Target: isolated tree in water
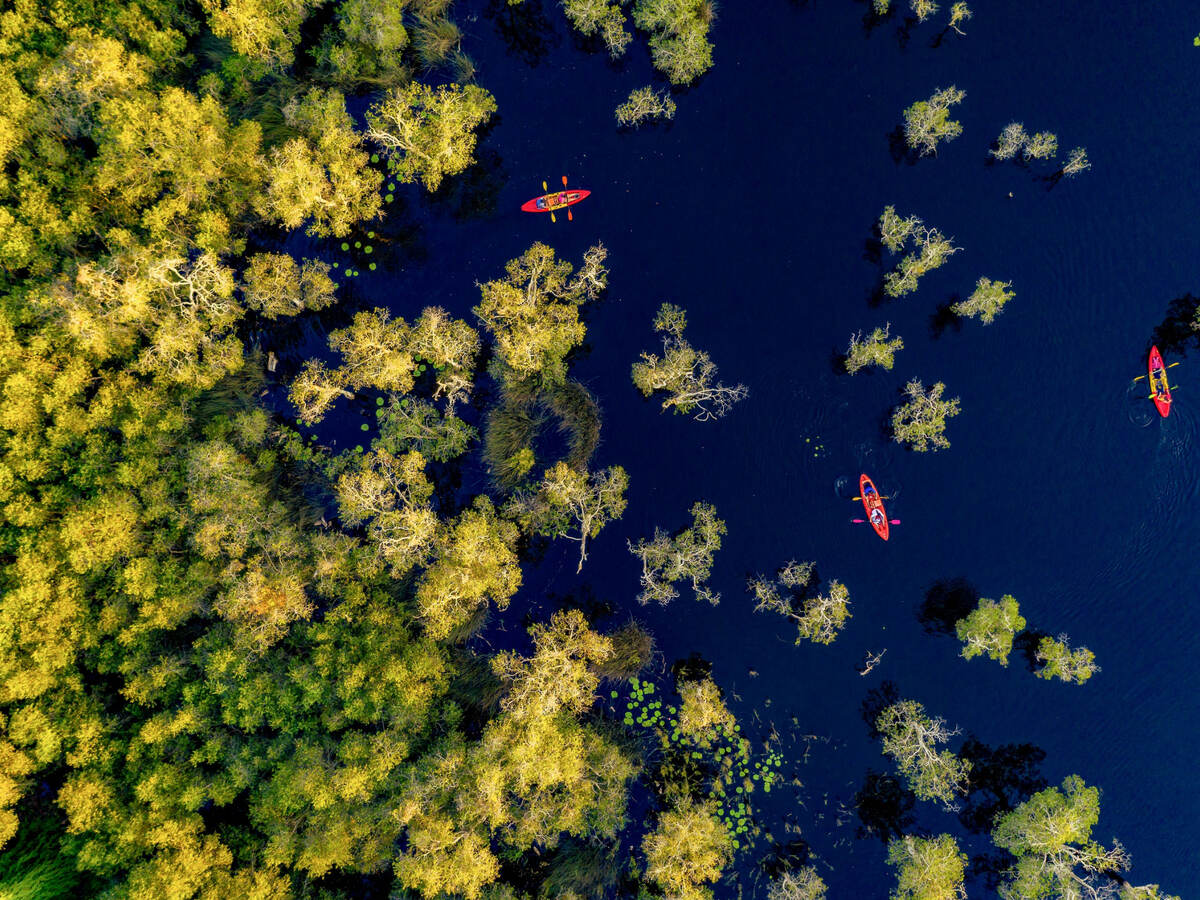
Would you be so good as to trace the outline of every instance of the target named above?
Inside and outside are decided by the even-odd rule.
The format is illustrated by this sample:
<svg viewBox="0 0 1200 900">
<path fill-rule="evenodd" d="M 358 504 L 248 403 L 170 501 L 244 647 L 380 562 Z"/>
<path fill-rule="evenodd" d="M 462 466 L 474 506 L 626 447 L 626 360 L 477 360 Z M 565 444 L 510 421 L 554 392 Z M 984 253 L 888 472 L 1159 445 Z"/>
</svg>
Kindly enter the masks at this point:
<svg viewBox="0 0 1200 900">
<path fill-rule="evenodd" d="M 949 810 L 958 809 L 958 797 L 966 794 L 971 763 L 958 757 L 948 750 L 939 750 L 937 745 L 946 743 L 960 731 L 948 728 L 944 719 L 927 715 L 922 704 L 907 699 L 883 709 L 874 723 L 883 740 L 883 752 L 893 758 L 904 781 L 919 799 L 936 801 Z"/>
<path fill-rule="evenodd" d="M 632 38 L 629 32 L 625 29 L 626 19 L 620 3 L 607 0 L 565 0 L 562 4 L 564 13 L 575 29 L 584 35 L 590 37 L 598 34 L 606 45 L 612 58 L 616 59 L 623 55 Z"/>
<path fill-rule="evenodd" d="M 962 35 L 966 36 L 959 25 L 970 19 L 973 14 L 968 5 L 964 0 L 958 0 L 952 4 L 950 17 L 947 27 Z"/>
<path fill-rule="evenodd" d="M 889 894 L 890 900 L 964 900 L 967 896 L 963 883 L 967 858 L 951 835 L 945 834 L 932 838 L 903 835 L 892 839 L 888 844 L 887 863 L 897 869 L 897 887 Z"/>
<path fill-rule="evenodd" d="M 851 615 L 849 608 L 849 590 L 837 580 L 830 581 L 827 592 L 800 596 L 811 580 L 815 564 L 792 561 L 779 570 L 775 580 L 758 577 L 748 580 L 747 588 L 756 600 L 755 611 L 771 611 L 784 616 L 796 623 L 798 634 L 795 642 L 798 646 L 804 639 L 826 646 L 834 641 Z"/>
<path fill-rule="evenodd" d="M 947 448 L 951 445 L 945 435 L 946 420 L 960 414 L 960 399 L 942 400 L 946 385 L 938 381 L 927 392 L 919 379 L 913 379 L 905 386 L 905 395 L 909 400 L 893 411 L 892 424 L 894 439 L 900 443 L 907 443 L 917 452 L 926 452 L 931 446 L 934 450 Z"/>
<path fill-rule="evenodd" d="M 977 608 L 964 618 L 957 621 L 956 632 L 959 639 L 964 644 L 961 656 L 965 659 L 971 659 L 977 656 L 986 655 L 1006 667 L 1013 644 L 1014 635 L 1025 627 L 1026 621 L 1020 614 L 1017 600 L 1010 595 L 1005 595 L 998 601 L 981 598 Z"/>
<path fill-rule="evenodd" d="M 1037 648 L 1036 658 L 1042 665 L 1035 674 L 1041 678 L 1049 680 L 1054 678 L 1071 683 L 1082 684 L 1101 669 L 1096 663 L 1094 653 L 1085 647 L 1071 648 L 1066 634 L 1060 634 L 1057 639 L 1049 637 L 1042 638 Z"/>
<path fill-rule="evenodd" d="M 636 599 L 644 605 L 652 601 L 665 605 L 679 596 L 677 584 L 688 580 L 698 600 L 706 600 L 715 605 L 721 596 L 705 584 L 711 571 L 714 555 L 721 545 L 721 538 L 726 532 L 725 522 L 716 516 L 716 507 L 698 501 L 691 509 L 693 524 L 673 537 L 658 527 L 651 541 L 628 542 L 630 552 L 642 561 L 641 592 Z"/>
<path fill-rule="evenodd" d="M 627 99 L 615 109 L 615 116 L 619 127 L 636 127 L 648 120 L 658 118 L 673 120 L 676 110 L 676 102 L 664 91 L 657 91 L 649 86 L 633 89 Z"/>
<path fill-rule="evenodd" d="M 893 368 L 895 353 L 904 348 L 903 340 L 900 336 L 890 337 L 890 323 L 881 328 L 877 327 L 866 337 L 860 332 L 851 336 L 844 364 L 848 373 L 852 374 L 869 365 L 877 365 L 889 371 Z"/>
<path fill-rule="evenodd" d="M 939 142 L 952 140 L 961 134 L 962 128 L 960 123 L 949 118 L 950 108 L 965 99 L 965 92 L 952 86 L 945 89 L 938 89 L 928 100 L 916 102 L 904 111 L 904 134 L 909 147 L 923 156 L 935 153 Z"/>
<path fill-rule="evenodd" d="M 686 314 L 682 307 L 663 303 L 654 321 L 654 329 L 663 334 L 663 356 L 642 352 L 640 362 L 633 364 L 632 377 L 635 386 L 647 398 L 658 391 L 668 395 L 662 402 L 662 409 L 690 415 L 699 422 L 723 417 L 737 402 L 748 396 L 748 389 L 742 384 L 730 387 L 715 381 L 717 368 L 706 352 L 696 350 L 682 337 L 686 324 Z"/>
<path fill-rule="evenodd" d="M 1072 150 L 1068 156 L 1068 160 L 1060 170 L 1060 174 L 1069 177 L 1071 177 L 1082 172 L 1091 167 L 1090 161 L 1087 158 L 1086 149 L 1082 147 L 1077 147 Z"/>
<path fill-rule="evenodd" d="M 953 304 L 950 308 L 954 314 L 963 317 L 978 317 L 983 324 L 990 324 L 1015 295 L 1011 288 L 1011 282 L 994 281 L 982 276 L 978 281 L 975 289 L 967 300 Z"/>
</svg>

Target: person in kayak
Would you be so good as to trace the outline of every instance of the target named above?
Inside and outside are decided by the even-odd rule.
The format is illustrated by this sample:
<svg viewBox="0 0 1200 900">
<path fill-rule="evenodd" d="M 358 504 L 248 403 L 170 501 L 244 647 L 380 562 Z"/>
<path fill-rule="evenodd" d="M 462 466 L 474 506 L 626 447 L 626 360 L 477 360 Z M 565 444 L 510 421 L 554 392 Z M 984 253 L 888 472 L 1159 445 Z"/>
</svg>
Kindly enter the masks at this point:
<svg viewBox="0 0 1200 900">
<path fill-rule="evenodd" d="M 879 509 L 876 508 L 871 511 L 871 520 L 874 525 L 881 525 L 883 522 L 883 515 Z"/>
</svg>

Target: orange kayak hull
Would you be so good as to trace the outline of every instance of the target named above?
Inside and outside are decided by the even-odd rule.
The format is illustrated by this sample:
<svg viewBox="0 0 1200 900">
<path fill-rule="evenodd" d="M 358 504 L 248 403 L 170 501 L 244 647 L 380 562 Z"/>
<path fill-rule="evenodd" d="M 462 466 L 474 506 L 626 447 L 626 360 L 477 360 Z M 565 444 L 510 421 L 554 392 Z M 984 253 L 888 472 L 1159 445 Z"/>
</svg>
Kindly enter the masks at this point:
<svg viewBox="0 0 1200 900">
<path fill-rule="evenodd" d="M 890 528 L 889 523 L 882 499 L 872 481 L 866 474 L 861 474 L 859 492 L 869 522 L 879 537 L 886 542 L 889 538 Z M 879 521 L 875 520 L 871 514 L 877 509 L 879 513 Z"/>
<path fill-rule="evenodd" d="M 1152 346 L 1148 360 L 1148 376 L 1154 404 L 1161 417 L 1165 418 L 1169 415 L 1172 401 L 1165 371 L 1165 363 L 1157 346 Z M 1160 382 L 1162 387 L 1162 391 L 1158 389 Z"/>
</svg>

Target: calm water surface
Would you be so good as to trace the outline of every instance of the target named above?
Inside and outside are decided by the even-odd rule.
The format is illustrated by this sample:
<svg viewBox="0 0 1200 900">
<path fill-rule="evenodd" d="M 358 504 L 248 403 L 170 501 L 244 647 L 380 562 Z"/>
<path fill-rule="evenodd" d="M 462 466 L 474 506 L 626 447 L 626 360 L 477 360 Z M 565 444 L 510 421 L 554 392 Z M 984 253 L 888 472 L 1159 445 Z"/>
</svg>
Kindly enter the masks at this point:
<svg viewBox="0 0 1200 900">
<path fill-rule="evenodd" d="M 1174 299 L 1199 290 L 1197 210 L 1199 15 L 1184 2 L 1065 5 L 978 3 L 964 39 L 951 34 L 934 48 L 940 25 L 863 27 L 865 4 L 839 0 L 721 4 L 715 32 L 716 67 L 679 100 L 678 118 L 668 127 L 618 134 L 611 111 L 631 89 L 654 79 L 642 38 L 619 66 L 578 43 L 553 4 L 529 0 L 514 12 L 494 0 L 459 5 L 468 50 L 501 108 L 470 181 L 432 203 L 402 192 L 387 233 L 406 241 L 356 282 L 357 301 L 408 315 L 433 302 L 467 318 L 483 281 L 538 239 L 573 261 L 597 239 L 609 246 L 612 277 L 607 298 L 587 311 L 588 347 L 572 368 L 602 404 L 605 430 L 595 465 L 623 464 L 632 478 L 627 515 L 596 539 L 583 576 L 575 576 L 574 544 L 553 547 L 488 640 L 518 640 L 523 615 L 547 614 L 567 597 L 589 597 L 614 609 L 606 627 L 634 614 L 654 631 L 664 664 L 699 653 L 753 731 L 775 722 L 802 787 L 772 793 L 760 817 L 780 840 L 807 840 L 834 897 L 884 896 L 891 879 L 879 839 L 857 836 L 852 800 L 868 771 L 892 771 L 868 733 L 859 706 L 885 680 L 986 744 L 1029 743 L 1045 751 L 1040 773 L 1053 784 L 1072 772 L 1103 788 L 1099 840 L 1118 836 L 1133 854 L 1135 883 L 1156 882 L 1185 897 L 1200 896 L 1200 768 L 1192 762 L 1200 734 L 1196 688 L 1196 517 L 1200 358 L 1169 350 L 1180 389 L 1172 417 L 1161 422 L 1131 383 Z M 1082 687 L 1039 681 L 1015 653 L 1010 667 L 958 659 L 955 639 L 928 632 L 918 616 L 931 588 L 958 578 L 983 596 L 1016 595 L 1030 626 L 1094 649 L 1103 671 Z M 657 349 L 649 321 L 664 300 L 687 307 L 691 342 L 710 351 L 727 380 L 747 383 L 752 395 L 719 424 L 664 416 L 631 387 L 628 367 L 642 349 Z M 683 597 L 665 609 L 636 609 L 638 566 L 624 542 L 685 524 L 694 499 L 713 501 L 730 529 L 712 578 L 725 600 L 714 609 Z M 750 610 L 743 579 L 797 557 L 850 587 L 854 618 L 833 647 L 794 647 L 787 622 Z M 880 305 L 870 299 L 884 270 L 866 242 L 886 203 L 946 232 L 964 249 L 909 297 Z M 949 426 L 949 451 L 914 455 L 889 442 L 882 428 L 900 388 L 911 376 L 944 381 L 964 410 Z M 930 159 L 898 162 L 888 141 L 906 105 L 952 83 L 968 92 L 957 114 L 965 133 Z M 1052 187 L 1034 169 L 986 163 L 989 144 L 1009 120 L 1057 133 L 1062 151 L 1084 144 L 1095 168 Z M 992 326 L 937 327 L 936 311 L 983 276 L 1012 281 L 1018 296 Z M 846 377 L 832 363 L 852 332 L 888 323 L 906 341 L 893 372 Z M 887 545 L 848 521 L 862 510 L 840 486 L 864 469 L 896 497 L 889 510 L 903 521 Z M 519 204 L 564 173 L 594 192 L 569 224 L 518 213 Z M 989 846 L 950 815 L 918 803 L 915 828 L 955 832 L 977 854 Z M 888 650 L 880 666 L 864 679 L 854 669 L 865 652 Z M 972 896 L 988 895 L 983 878 L 974 879 Z"/>
</svg>

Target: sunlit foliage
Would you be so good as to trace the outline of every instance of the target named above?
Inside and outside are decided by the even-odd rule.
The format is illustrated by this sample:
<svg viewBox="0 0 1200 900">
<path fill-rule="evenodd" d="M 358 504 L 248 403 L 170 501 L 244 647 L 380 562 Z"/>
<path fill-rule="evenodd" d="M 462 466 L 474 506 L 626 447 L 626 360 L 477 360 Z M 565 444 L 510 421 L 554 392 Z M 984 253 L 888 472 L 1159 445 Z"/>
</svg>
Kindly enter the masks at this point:
<svg viewBox="0 0 1200 900">
<path fill-rule="evenodd" d="M 877 327 L 866 337 L 860 332 L 851 336 L 845 360 L 846 371 L 852 375 L 868 365 L 877 365 L 889 371 L 894 367 L 894 354 L 904 347 L 903 338 L 890 336 L 890 323 L 881 328 Z"/>
<path fill-rule="evenodd" d="M 970 614 L 956 622 L 956 634 L 964 646 L 960 655 L 965 659 L 970 659 L 983 654 L 1007 667 L 1015 634 L 1025 628 L 1026 620 L 1020 615 L 1018 602 L 1010 595 L 1005 595 L 998 601 L 981 598 L 977 607 Z"/>
<path fill-rule="evenodd" d="M 904 111 L 904 134 L 909 147 L 923 156 L 936 153 L 938 143 L 951 141 L 961 134 L 962 128 L 960 123 L 949 118 L 950 108 L 965 99 L 965 92 L 953 86 L 945 89 L 938 89 L 928 100 L 916 102 Z M 927 2 L 927 0 L 914 0 L 914 2 Z"/>
<path fill-rule="evenodd" d="M 693 524 L 673 536 L 657 527 L 652 540 L 629 541 L 630 552 L 642 561 L 641 592 L 636 599 L 644 605 L 652 601 L 665 605 L 680 595 L 676 585 L 682 582 L 689 582 L 697 600 L 705 600 L 715 605 L 721 597 L 707 585 L 716 550 L 720 549 L 722 536 L 727 532 L 724 521 L 717 517 L 715 506 L 698 501 L 691 509 Z"/>
<path fill-rule="evenodd" d="M 951 445 L 945 435 L 946 421 L 960 413 L 960 402 L 958 398 L 944 400 L 945 385 L 939 381 L 927 390 L 919 379 L 913 379 L 906 385 L 904 393 L 907 401 L 894 410 L 891 421 L 894 439 L 898 442 L 909 444 L 914 451 L 922 452 L 947 448 Z"/>
<path fill-rule="evenodd" d="M 888 863 L 897 869 L 897 887 L 889 894 L 890 900 L 963 900 L 967 895 L 963 883 L 967 858 L 951 835 L 944 834 L 931 838 L 924 838 L 911 835 L 901 835 L 888 843 Z"/>
<path fill-rule="evenodd" d="M 1011 289 L 1011 282 L 994 281 L 982 276 L 978 281 L 975 289 L 967 299 L 951 305 L 950 309 L 956 315 L 963 317 L 978 317 L 983 324 L 990 324 L 1004 307 L 1016 295 Z"/>
<path fill-rule="evenodd" d="M 651 86 L 633 89 L 626 100 L 615 108 L 615 116 L 619 127 L 637 127 L 647 121 L 654 119 L 673 120 L 676 110 L 676 102 L 665 92 L 656 90 Z"/>
<path fill-rule="evenodd" d="M 958 808 L 959 797 L 966 794 L 971 763 L 958 757 L 950 751 L 938 748 L 959 733 L 958 729 L 950 729 L 942 718 L 927 715 L 922 705 L 916 701 L 904 700 L 889 706 L 880 713 L 874 724 L 883 741 L 883 752 L 892 757 L 907 786 L 920 799 L 938 802 L 946 809 Z"/>
<path fill-rule="evenodd" d="M 1061 633 L 1057 639 L 1047 636 L 1042 638 L 1036 650 L 1036 658 L 1041 665 L 1035 673 L 1038 677 L 1049 680 L 1055 678 L 1070 683 L 1082 684 L 1094 674 L 1100 671 L 1100 667 L 1095 663 L 1095 654 L 1084 646 L 1073 648 L 1069 645 L 1067 635 Z"/>
</svg>

